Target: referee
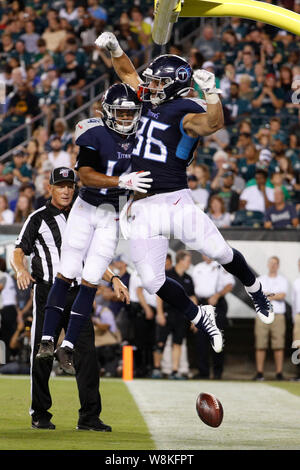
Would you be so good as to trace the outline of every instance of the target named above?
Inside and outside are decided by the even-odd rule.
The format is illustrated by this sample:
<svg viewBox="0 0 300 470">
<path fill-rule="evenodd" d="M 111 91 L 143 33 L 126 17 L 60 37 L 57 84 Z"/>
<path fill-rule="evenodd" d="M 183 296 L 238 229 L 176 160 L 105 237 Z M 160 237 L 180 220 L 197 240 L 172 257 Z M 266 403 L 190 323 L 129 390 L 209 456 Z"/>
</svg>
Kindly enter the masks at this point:
<svg viewBox="0 0 300 470">
<path fill-rule="evenodd" d="M 17 275 L 17 284 L 20 289 L 24 289 L 33 283 L 33 320 L 31 336 L 31 406 L 30 413 L 32 420 L 32 428 L 43 429 L 55 429 L 55 425 L 51 421 L 52 414 L 48 411 L 52 404 L 49 388 L 49 379 L 52 368 L 53 360 L 37 360 L 36 356 L 41 339 L 46 301 L 58 268 L 62 238 L 73 198 L 75 189 L 75 172 L 69 168 L 61 167 L 53 170 L 50 177 L 50 190 L 51 198 L 45 205 L 34 212 L 28 217 L 16 241 L 16 246 L 12 258 L 12 263 Z M 84 327 L 79 338 L 74 359 L 80 404 L 78 425 L 77 429 L 111 432 L 111 427 L 103 423 L 99 418 L 101 410 L 101 399 L 99 391 L 99 372 L 94 341 L 94 330 L 90 317 Z M 55 343 L 57 342 L 61 329 L 67 327 L 71 307 L 78 292 L 77 282 L 74 281 L 68 292 L 68 301 L 66 307 L 61 316 L 61 323 L 56 332 Z M 31 275 L 25 267 L 25 257 L 31 255 Z"/>
</svg>

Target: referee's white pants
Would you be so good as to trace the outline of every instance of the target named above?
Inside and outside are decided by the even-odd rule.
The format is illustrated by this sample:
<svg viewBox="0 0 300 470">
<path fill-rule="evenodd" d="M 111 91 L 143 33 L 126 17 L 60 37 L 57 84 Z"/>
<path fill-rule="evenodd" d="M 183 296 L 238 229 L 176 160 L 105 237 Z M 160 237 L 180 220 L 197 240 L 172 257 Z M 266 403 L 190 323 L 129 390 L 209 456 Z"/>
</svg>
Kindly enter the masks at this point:
<svg viewBox="0 0 300 470">
<path fill-rule="evenodd" d="M 129 209 L 124 208 L 121 215 L 121 227 L 124 237 L 130 239 L 130 246 L 131 258 L 142 281 L 143 287 L 151 294 L 156 293 L 165 282 L 165 264 L 168 247 L 168 240 L 171 236 L 183 242 L 187 249 L 195 250 L 225 265 L 233 260 L 233 251 L 209 217 L 195 204 L 188 188 L 174 192 L 159 194 L 133 202 Z"/>
<path fill-rule="evenodd" d="M 75 202 L 69 215 L 62 242 L 60 266 L 58 271 L 65 277 L 71 279 L 81 276 L 85 280 L 91 284 L 98 285 L 101 280 L 103 275 L 113 258 L 117 246 L 119 229 L 118 214 L 112 210 L 106 210 L 104 205 L 96 207 L 84 201 L 79 196 Z"/>
</svg>

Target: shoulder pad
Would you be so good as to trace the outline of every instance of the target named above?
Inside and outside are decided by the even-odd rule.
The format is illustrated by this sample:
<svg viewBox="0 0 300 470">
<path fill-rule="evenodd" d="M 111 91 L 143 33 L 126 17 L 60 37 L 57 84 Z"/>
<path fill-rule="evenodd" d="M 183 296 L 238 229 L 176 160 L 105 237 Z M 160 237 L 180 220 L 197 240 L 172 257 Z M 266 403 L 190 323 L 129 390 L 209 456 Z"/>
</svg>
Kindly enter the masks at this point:
<svg viewBox="0 0 300 470">
<path fill-rule="evenodd" d="M 101 118 L 90 118 L 81 121 L 77 123 L 75 130 L 75 141 L 83 134 L 88 130 L 95 127 L 100 126 L 104 126 L 104 124 Z"/>
</svg>

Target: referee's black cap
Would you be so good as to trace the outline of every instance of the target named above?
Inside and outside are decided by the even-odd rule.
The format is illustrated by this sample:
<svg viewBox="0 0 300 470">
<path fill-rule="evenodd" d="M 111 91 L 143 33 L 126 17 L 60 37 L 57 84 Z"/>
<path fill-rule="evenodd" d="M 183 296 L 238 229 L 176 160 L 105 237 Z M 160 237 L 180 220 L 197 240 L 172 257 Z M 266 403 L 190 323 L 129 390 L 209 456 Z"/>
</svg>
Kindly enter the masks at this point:
<svg viewBox="0 0 300 470">
<path fill-rule="evenodd" d="M 68 181 L 74 183 L 76 182 L 76 176 L 74 170 L 70 168 L 66 167 L 58 167 L 53 170 L 50 177 L 50 185 L 54 185 L 60 182 Z"/>
</svg>

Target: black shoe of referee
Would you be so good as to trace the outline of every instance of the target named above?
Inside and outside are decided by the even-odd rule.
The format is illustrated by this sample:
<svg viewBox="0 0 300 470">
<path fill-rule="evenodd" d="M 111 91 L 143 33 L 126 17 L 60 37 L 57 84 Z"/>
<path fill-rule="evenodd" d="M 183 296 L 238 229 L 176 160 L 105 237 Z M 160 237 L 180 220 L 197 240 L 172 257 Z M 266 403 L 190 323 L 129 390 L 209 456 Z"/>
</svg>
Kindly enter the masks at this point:
<svg viewBox="0 0 300 470">
<path fill-rule="evenodd" d="M 111 426 L 104 424 L 102 420 L 98 419 L 94 421 L 89 423 L 87 423 L 81 422 L 79 419 L 79 421 L 76 428 L 78 430 L 85 430 L 103 432 L 112 432 L 112 430 Z"/>
<path fill-rule="evenodd" d="M 35 420 L 33 418 L 32 421 L 32 429 L 43 429 L 54 430 L 55 428 L 55 426 L 49 419 L 43 418 Z"/>
<path fill-rule="evenodd" d="M 45 359 L 52 358 L 54 353 L 54 345 L 53 341 L 49 340 L 42 340 L 40 344 L 38 352 L 36 356 L 37 359 Z"/>
<path fill-rule="evenodd" d="M 73 375 L 76 373 L 73 361 L 73 349 L 72 349 L 67 346 L 63 347 L 58 347 L 54 353 L 55 357 L 59 363 L 60 366 L 62 370 L 68 374 Z"/>
</svg>

